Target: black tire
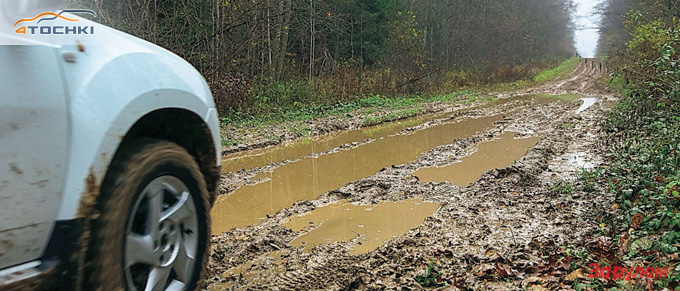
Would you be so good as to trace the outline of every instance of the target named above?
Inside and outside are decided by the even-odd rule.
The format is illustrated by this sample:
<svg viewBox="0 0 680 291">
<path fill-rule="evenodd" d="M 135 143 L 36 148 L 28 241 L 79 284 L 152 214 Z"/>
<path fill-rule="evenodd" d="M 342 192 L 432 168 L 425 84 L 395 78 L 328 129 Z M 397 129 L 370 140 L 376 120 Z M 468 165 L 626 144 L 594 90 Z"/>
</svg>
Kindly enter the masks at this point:
<svg viewBox="0 0 680 291">
<path fill-rule="evenodd" d="M 171 257 L 174 249 L 186 248 L 184 244 L 175 248 L 173 241 L 192 239 L 190 249 L 197 248 L 194 254 L 193 268 L 185 267 L 184 284 L 185 290 L 199 289 L 207 266 L 210 229 L 209 210 L 210 193 L 206 190 L 206 182 L 195 159 L 183 148 L 172 142 L 150 139 L 143 139 L 126 144 L 116 155 L 102 184 L 96 208 L 100 214 L 92 223 L 86 270 L 88 290 L 126 290 L 143 289 L 145 282 L 143 277 L 145 264 L 140 263 L 127 267 L 126 256 L 130 257 L 130 250 L 127 246 L 132 229 L 150 229 L 151 213 L 144 217 L 151 207 L 152 199 L 159 205 L 155 198 L 147 198 L 144 193 L 151 192 L 147 188 L 152 183 L 165 185 L 161 179 L 175 179 L 187 186 L 182 193 L 189 193 L 191 200 L 184 194 L 184 204 L 194 203 L 193 209 L 182 214 L 195 212 L 196 218 L 191 218 L 191 225 L 197 226 L 198 231 L 185 229 L 184 222 L 176 224 L 174 222 L 164 223 L 162 219 L 159 225 L 168 233 L 174 229 L 172 238 L 168 243 L 167 234 L 162 235 L 166 242 L 160 245 L 157 239 L 151 239 L 155 256 L 164 249 L 166 257 Z M 158 198 L 162 201 L 158 217 L 162 217 L 169 209 L 164 209 L 166 198 Z M 165 255 L 160 255 L 160 261 L 156 266 L 148 265 L 149 271 L 161 266 Z M 176 278 L 180 276 L 170 264 L 170 282 L 174 273 Z M 157 191 L 164 197 L 171 194 L 165 188 Z M 145 254 L 149 253 L 146 248 L 142 248 Z M 147 200 L 146 208 L 142 207 Z M 172 223 L 171 227 L 164 226 Z M 174 204 L 179 205 L 179 200 Z"/>
</svg>

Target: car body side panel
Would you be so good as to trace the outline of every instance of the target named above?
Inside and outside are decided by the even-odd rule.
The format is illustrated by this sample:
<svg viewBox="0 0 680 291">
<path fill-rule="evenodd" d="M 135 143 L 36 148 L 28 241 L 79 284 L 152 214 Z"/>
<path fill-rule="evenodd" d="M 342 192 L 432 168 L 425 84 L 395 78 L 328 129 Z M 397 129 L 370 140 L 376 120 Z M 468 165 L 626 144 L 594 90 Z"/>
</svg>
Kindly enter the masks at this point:
<svg viewBox="0 0 680 291">
<path fill-rule="evenodd" d="M 56 59 L 56 48 L 51 46 L 36 44 L 28 46 L 0 46 L 0 63 L 5 68 L 0 71 L 0 269 L 38 258 L 48 237 L 62 197 L 63 182 L 68 140 L 67 111 L 67 96 L 60 73 L 60 65 Z M 5 36 L 0 34 L 0 41 Z"/>
<path fill-rule="evenodd" d="M 53 226 L 52 221 L 49 221 L 8 230 L 3 230 L 0 234 L 0 267 L 4 268 L 39 258 L 47 242 Z"/>
</svg>

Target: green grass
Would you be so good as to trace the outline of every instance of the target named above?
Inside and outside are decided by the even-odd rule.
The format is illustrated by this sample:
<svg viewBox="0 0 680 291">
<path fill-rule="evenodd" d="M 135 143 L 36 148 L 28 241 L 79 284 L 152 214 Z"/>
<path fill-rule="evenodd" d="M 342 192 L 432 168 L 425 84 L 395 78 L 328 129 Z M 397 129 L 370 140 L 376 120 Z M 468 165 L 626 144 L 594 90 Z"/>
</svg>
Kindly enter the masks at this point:
<svg viewBox="0 0 680 291">
<path fill-rule="evenodd" d="M 572 72 L 578 67 L 580 60 L 579 58 L 571 58 L 566 60 L 561 64 L 557 67 L 553 68 L 554 69 L 544 71 L 535 76 L 533 79 L 534 82 L 540 83 L 560 78 L 566 76 Z"/>
<path fill-rule="evenodd" d="M 233 146 L 240 144 L 240 143 L 244 141 L 240 139 L 229 139 L 223 138 L 221 141 L 222 146 L 228 147 Z"/>
<path fill-rule="evenodd" d="M 559 180 L 554 182 L 550 189 L 551 192 L 564 196 L 569 195 L 575 192 L 576 188 L 573 184 L 563 180 Z"/>
<path fill-rule="evenodd" d="M 578 64 L 578 59 L 570 59 L 565 61 L 556 68 L 542 72 L 529 80 L 523 80 L 510 83 L 495 84 L 490 86 L 479 86 L 479 88 L 468 89 L 441 95 L 406 95 L 389 97 L 377 95 L 372 95 L 351 100 L 332 103 L 311 102 L 307 103 L 301 101 L 289 102 L 290 106 L 263 108 L 256 113 L 238 112 L 234 111 L 224 114 L 220 118 L 222 123 L 234 126 L 246 125 L 259 126 L 290 121 L 303 121 L 331 116 L 344 115 L 348 113 L 363 109 L 365 113 L 371 113 L 383 109 L 397 109 L 397 111 L 385 117 L 374 117 L 365 119 L 365 124 L 370 125 L 409 116 L 417 115 L 416 109 L 406 110 L 398 110 L 403 108 L 416 106 L 423 103 L 440 102 L 454 102 L 460 104 L 470 104 L 478 101 L 489 102 L 493 97 L 480 98 L 480 92 L 488 92 L 506 90 L 514 90 L 526 87 L 545 81 L 564 76 L 572 71 Z M 278 86 L 269 89 L 263 88 L 258 89 L 257 99 L 272 101 L 277 104 L 284 102 L 275 97 L 267 97 L 281 95 L 289 96 L 283 99 L 295 100 L 295 96 L 302 96 L 313 95 L 309 88 L 296 83 L 298 85 L 286 87 Z"/>
<path fill-rule="evenodd" d="M 408 109 L 401 110 L 385 115 L 366 117 L 364 120 L 364 126 L 376 125 L 388 121 L 392 121 L 406 118 L 410 117 L 415 116 L 422 112 L 422 109 L 418 108 L 414 108 Z"/>
<path fill-rule="evenodd" d="M 424 274 L 419 275 L 415 277 L 415 281 L 422 287 L 428 288 L 432 288 L 448 286 L 448 283 L 441 278 L 441 274 L 437 265 L 436 266 L 434 261 L 430 261 L 426 269 Z"/>
<path fill-rule="evenodd" d="M 291 132 L 298 135 L 299 136 L 309 137 L 311 134 L 311 129 L 310 127 L 306 125 L 301 125 L 303 126 L 293 127 L 291 130 Z"/>
<path fill-rule="evenodd" d="M 492 84 L 491 86 L 486 86 L 485 91 L 489 92 L 500 91 L 508 91 L 517 90 L 550 81 L 566 77 L 578 67 L 580 60 L 579 58 L 571 58 L 564 61 L 556 67 L 551 69 L 545 70 L 530 78 L 513 82 Z"/>
<path fill-rule="evenodd" d="M 421 96 L 417 95 L 409 96 L 400 96 L 392 98 L 375 95 L 347 102 L 340 102 L 333 104 L 319 104 L 313 103 L 300 106 L 285 108 L 276 108 L 261 114 L 251 114 L 235 112 L 221 116 L 222 123 L 229 124 L 236 126 L 245 124 L 250 125 L 258 125 L 273 124 L 288 121 L 302 121 L 330 116 L 341 115 L 363 109 L 365 114 L 374 112 L 381 109 L 399 109 L 414 106 L 420 104 L 434 102 L 455 102 L 468 103 L 478 99 L 476 91 L 470 90 L 461 91 L 439 96 Z M 420 112 L 407 111 L 399 111 L 390 114 L 391 116 L 383 120 L 394 120 L 400 117 L 395 115 L 411 116 Z"/>
</svg>

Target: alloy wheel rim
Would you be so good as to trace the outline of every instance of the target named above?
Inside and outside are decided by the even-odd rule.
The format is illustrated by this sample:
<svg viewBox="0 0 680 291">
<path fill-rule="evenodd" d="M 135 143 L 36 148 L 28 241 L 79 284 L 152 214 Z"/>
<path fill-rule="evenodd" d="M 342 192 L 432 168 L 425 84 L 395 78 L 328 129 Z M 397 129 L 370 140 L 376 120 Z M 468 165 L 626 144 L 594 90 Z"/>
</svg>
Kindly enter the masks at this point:
<svg viewBox="0 0 680 291">
<path fill-rule="evenodd" d="M 198 237 L 199 233 L 196 207 L 188 187 L 179 179 L 173 176 L 165 175 L 156 178 L 145 186 L 134 205 L 126 227 L 126 233 L 124 245 L 123 262 L 127 286 L 132 290 L 184 290 L 190 282 L 196 261 L 196 256 L 198 249 Z"/>
</svg>

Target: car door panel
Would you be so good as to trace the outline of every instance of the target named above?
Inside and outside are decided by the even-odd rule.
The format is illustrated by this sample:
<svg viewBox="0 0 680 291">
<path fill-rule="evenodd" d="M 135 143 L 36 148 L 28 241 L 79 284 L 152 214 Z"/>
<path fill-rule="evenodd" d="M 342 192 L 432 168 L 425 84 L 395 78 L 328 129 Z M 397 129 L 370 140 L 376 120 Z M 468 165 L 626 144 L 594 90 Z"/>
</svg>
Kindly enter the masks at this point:
<svg viewBox="0 0 680 291">
<path fill-rule="evenodd" d="M 62 194 L 67 147 L 67 100 L 55 47 L 43 45 L 30 46 L 0 46 L 0 118 L 0 269 L 38 258 L 43 250 L 57 214 Z"/>
</svg>

